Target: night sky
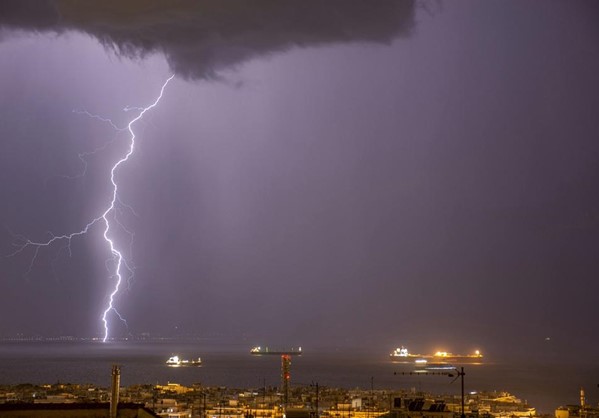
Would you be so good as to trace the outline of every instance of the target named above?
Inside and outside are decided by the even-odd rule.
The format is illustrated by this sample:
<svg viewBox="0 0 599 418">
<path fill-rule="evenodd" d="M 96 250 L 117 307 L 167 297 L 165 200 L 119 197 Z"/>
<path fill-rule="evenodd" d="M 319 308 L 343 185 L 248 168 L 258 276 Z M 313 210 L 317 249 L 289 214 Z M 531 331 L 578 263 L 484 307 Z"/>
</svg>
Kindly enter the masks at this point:
<svg viewBox="0 0 599 418">
<path fill-rule="evenodd" d="M 122 128 L 137 114 L 128 108 L 152 104 L 169 75 L 175 74 L 160 103 L 135 126 L 138 147 L 130 160 L 118 170 L 119 196 L 114 234 L 136 274 L 115 300 L 117 309 L 129 323 L 129 330 L 111 314 L 112 335 L 200 335 L 252 346 L 265 343 L 312 347 L 365 347 L 385 353 L 402 344 L 422 353 L 441 348 L 456 352 L 523 353 L 534 349 L 551 356 L 567 351 L 590 355 L 599 351 L 596 321 L 599 316 L 599 6 L 595 1 L 369 1 L 365 0 L 155 1 L 22 1 L 0 2 L 0 318 L 0 334 L 101 336 L 101 315 L 112 286 L 110 255 L 99 224 L 83 236 L 38 251 L 31 247 L 9 257 L 27 239 L 39 241 L 80 230 L 105 209 L 110 197 L 109 169 L 126 147 L 128 135 L 83 112 L 108 118 Z"/>
</svg>

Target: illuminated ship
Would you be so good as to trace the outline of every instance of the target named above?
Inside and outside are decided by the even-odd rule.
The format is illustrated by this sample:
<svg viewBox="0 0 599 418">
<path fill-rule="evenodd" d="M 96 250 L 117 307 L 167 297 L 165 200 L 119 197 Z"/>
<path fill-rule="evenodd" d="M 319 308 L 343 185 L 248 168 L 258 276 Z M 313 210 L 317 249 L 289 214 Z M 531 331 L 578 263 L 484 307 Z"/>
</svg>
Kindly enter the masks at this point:
<svg viewBox="0 0 599 418">
<path fill-rule="evenodd" d="M 430 363 L 425 359 L 417 359 L 415 363 L 416 372 L 440 371 L 451 370 L 455 370 L 457 366 L 447 363 L 443 362 L 439 363 Z"/>
<path fill-rule="evenodd" d="M 457 363 L 457 364 L 464 363 L 482 363 L 484 357 L 478 349 L 474 353 L 465 355 L 459 354 L 454 354 L 443 351 L 439 351 L 433 354 L 424 355 L 420 354 L 410 354 L 407 348 L 401 346 L 400 348 L 396 348 L 390 355 L 392 361 L 399 362 L 410 362 L 414 361 L 417 365 L 426 365 L 429 361 L 440 364 Z"/>
<path fill-rule="evenodd" d="M 439 351 L 433 354 L 432 359 L 437 362 L 441 363 L 445 362 L 458 363 L 482 363 L 483 359 L 482 353 L 478 349 L 474 353 L 470 354 L 463 355 L 459 354 L 454 354 L 447 352 L 443 351 Z"/>
<path fill-rule="evenodd" d="M 425 356 L 418 354 L 411 354 L 407 351 L 409 350 L 403 346 L 397 348 L 392 352 L 388 355 L 392 358 L 393 361 L 410 361 L 416 359 L 421 359 L 427 356 Z"/>
<path fill-rule="evenodd" d="M 263 348 L 259 346 L 251 348 L 250 353 L 252 355 L 302 355 L 302 350 L 300 346 L 296 351 L 293 347 L 291 350 L 271 350 L 267 347 Z"/>
<path fill-rule="evenodd" d="M 201 358 L 198 357 L 197 360 L 190 360 L 178 358 L 180 357 L 176 355 L 171 357 L 166 361 L 166 365 L 170 367 L 175 367 L 196 366 L 200 366 L 202 363 Z"/>
</svg>

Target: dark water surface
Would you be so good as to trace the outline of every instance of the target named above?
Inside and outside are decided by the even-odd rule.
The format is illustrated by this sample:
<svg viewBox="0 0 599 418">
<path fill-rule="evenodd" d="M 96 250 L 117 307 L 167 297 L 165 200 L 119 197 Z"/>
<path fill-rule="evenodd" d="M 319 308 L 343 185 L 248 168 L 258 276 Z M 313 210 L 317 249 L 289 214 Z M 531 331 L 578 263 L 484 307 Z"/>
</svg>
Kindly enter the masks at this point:
<svg viewBox="0 0 599 418">
<path fill-rule="evenodd" d="M 278 386 L 280 378 L 280 358 L 276 356 L 251 356 L 248 352 L 249 347 L 206 347 L 198 342 L 122 342 L 105 344 L 97 342 L 22 342 L 0 343 L 0 384 L 37 383 L 89 383 L 108 388 L 112 363 L 121 364 L 121 385 L 175 382 L 183 384 L 200 383 L 211 386 L 226 386 L 244 388 L 258 388 L 264 384 Z M 480 365 L 464 365 L 466 391 L 494 390 L 507 391 L 526 401 L 540 412 L 552 413 L 557 406 L 578 403 L 580 386 L 586 388 L 587 402 L 595 404 L 599 396 L 599 368 L 596 364 L 544 362 L 532 359 L 528 361 L 497 361 Z M 370 388 L 372 377 L 375 389 L 415 389 L 437 393 L 459 394 L 460 384 L 445 376 L 421 376 L 397 375 L 393 373 L 414 370 L 410 365 L 391 362 L 387 356 L 374 353 L 330 350 L 309 352 L 304 351 L 302 357 L 293 357 L 291 369 L 292 384 L 302 385 L 314 382 L 327 386 Z M 165 366 L 164 361 L 174 353 L 188 359 L 201 356 L 203 363 L 202 367 L 172 368 Z"/>
</svg>

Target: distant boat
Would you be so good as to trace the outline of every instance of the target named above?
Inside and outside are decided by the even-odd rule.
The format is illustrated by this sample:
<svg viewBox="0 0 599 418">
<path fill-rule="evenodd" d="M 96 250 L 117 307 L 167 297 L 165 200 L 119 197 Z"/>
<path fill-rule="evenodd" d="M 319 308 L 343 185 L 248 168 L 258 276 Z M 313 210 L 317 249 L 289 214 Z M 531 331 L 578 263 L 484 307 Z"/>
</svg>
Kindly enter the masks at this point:
<svg viewBox="0 0 599 418">
<path fill-rule="evenodd" d="M 413 354 L 409 353 L 407 348 L 403 346 L 396 348 L 394 351 L 389 354 L 393 361 L 405 362 L 410 361 L 416 359 L 420 359 L 424 357 L 426 357 L 425 356 L 418 354 Z"/>
<path fill-rule="evenodd" d="M 414 362 L 417 366 L 421 366 L 432 363 L 445 364 L 453 363 L 458 364 L 468 363 L 479 364 L 483 362 L 483 355 L 478 349 L 471 354 L 455 354 L 443 351 L 438 351 L 433 354 L 411 354 L 406 347 L 402 346 L 392 351 L 389 355 L 393 362 L 410 363 Z"/>
<path fill-rule="evenodd" d="M 182 359 L 178 356 L 176 355 L 171 357 L 166 361 L 166 365 L 170 367 L 177 367 L 194 366 L 198 366 L 202 365 L 201 357 L 200 359 L 198 356 L 197 360 L 192 360 Z"/>
<path fill-rule="evenodd" d="M 477 349 L 474 353 L 465 355 L 459 354 L 453 354 L 448 352 L 440 351 L 436 352 L 432 357 L 433 360 L 439 362 L 464 363 L 482 363 L 483 359 L 482 353 Z"/>
<path fill-rule="evenodd" d="M 263 348 L 258 346 L 251 348 L 250 353 L 252 355 L 298 355 L 296 356 L 302 355 L 302 350 L 300 346 L 297 350 L 293 348 L 289 350 L 281 350 L 279 349 L 271 350 L 267 347 Z"/>
<path fill-rule="evenodd" d="M 424 359 L 420 359 L 415 361 L 416 373 L 425 373 L 431 371 L 443 371 L 454 370 L 457 368 L 451 364 L 445 363 L 430 363 Z"/>
</svg>

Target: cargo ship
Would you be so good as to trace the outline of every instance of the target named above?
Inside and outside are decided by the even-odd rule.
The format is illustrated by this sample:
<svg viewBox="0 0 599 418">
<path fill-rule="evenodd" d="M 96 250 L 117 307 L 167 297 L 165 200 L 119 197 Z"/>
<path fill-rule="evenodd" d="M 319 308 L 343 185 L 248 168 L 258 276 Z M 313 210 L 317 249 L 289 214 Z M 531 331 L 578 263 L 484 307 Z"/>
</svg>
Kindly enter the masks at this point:
<svg viewBox="0 0 599 418">
<path fill-rule="evenodd" d="M 412 354 L 408 352 L 408 349 L 403 346 L 395 349 L 389 355 L 393 361 L 404 362 L 411 362 L 411 361 L 424 358 L 425 356 L 418 354 Z"/>
<path fill-rule="evenodd" d="M 198 356 L 197 360 L 192 360 L 182 359 L 178 356 L 176 355 L 171 357 L 165 362 L 167 366 L 172 367 L 198 366 L 202 365 L 201 357 L 200 359 Z"/>
<path fill-rule="evenodd" d="M 259 346 L 251 348 L 250 353 L 252 355 L 302 355 L 302 350 L 300 346 L 297 350 L 293 348 L 289 350 L 282 350 L 278 349 L 272 350 L 267 347 L 263 348 Z"/>
<path fill-rule="evenodd" d="M 482 353 L 478 349 L 474 353 L 465 355 L 459 354 L 455 354 L 443 351 L 439 351 L 435 353 L 432 357 L 433 361 L 440 363 L 444 362 L 451 363 L 482 363 L 483 359 Z"/>
<path fill-rule="evenodd" d="M 483 359 L 482 353 L 478 350 L 471 354 L 455 354 L 443 351 L 439 351 L 433 354 L 421 355 L 423 354 L 413 354 L 409 353 L 407 348 L 401 346 L 389 354 L 393 362 L 414 362 L 417 364 L 424 365 L 430 362 L 443 364 L 452 363 L 482 363 Z"/>
</svg>

